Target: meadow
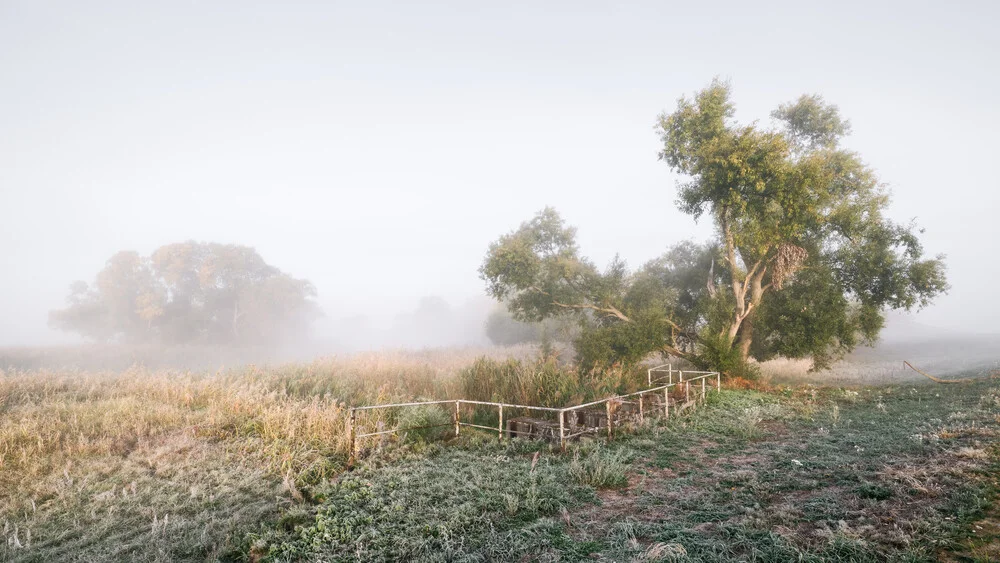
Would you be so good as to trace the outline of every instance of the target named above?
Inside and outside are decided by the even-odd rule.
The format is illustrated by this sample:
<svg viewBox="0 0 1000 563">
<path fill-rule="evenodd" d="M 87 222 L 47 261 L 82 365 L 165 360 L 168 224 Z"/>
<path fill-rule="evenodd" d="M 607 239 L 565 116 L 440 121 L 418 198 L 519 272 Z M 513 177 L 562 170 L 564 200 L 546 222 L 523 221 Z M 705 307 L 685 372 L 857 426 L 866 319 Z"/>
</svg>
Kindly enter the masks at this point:
<svg viewBox="0 0 1000 563">
<path fill-rule="evenodd" d="M 470 432 L 446 441 L 419 434 L 370 452 L 353 472 L 345 472 L 350 445 L 345 432 L 348 406 L 420 399 L 463 398 L 560 405 L 643 387 L 644 371 L 614 371 L 597 378 L 583 377 L 556 357 L 541 358 L 534 348 L 374 353 L 289 364 L 197 371 L 142 368 L 84 371 L 33 366 L 0 371 L 0 561 L 499 560 L 773 560 L 791 557 L 820 560 L 922 560 L 945 552 L 974 560 L 994 547 L 970 535 L 992 505 L 1000 413 L 1000 384 L 987 376 L 973 385 L 939 386 L 909 377 L 892 385 L 840 387 L 776 386 L 784 371 L 710 395 L 709 404 L 681 419 L 646 423 L 613 443 L 585 439 L 559 454 L 550 444 L 522 441 L 497 443 L 496 436 Z"/>
<path fill-rule="evenodd" d="M 205 560 L 231 555 L 246 531 L 275 518 L 290 507 L 307 501 L 303 491 L 344 471 L 350 447 L 346 435 L 347 406 L 494 393 L 488 382 L 503 379 L 495 391 L 529 404 L 590 397 L 595 390 L 588 386 L 544 385 L 537 377 L 542 372 L 555 382 L 564 374 L 556 361 L 537 362 L 532 348 L 367 353 L 266 367 L 250 366 L 209 371 L 150 369 L 138 366 L 120 370 L 81 371 L 76 369 L 10 368 L 0 371 L 0 520 L 5 540 L 0 546 L 0 559 L 50 560 L 54 555 L 90 560 Z M 30 354 L 30 363 L 59 363 L 65 357 L 43 358 Z"/>
</svg>

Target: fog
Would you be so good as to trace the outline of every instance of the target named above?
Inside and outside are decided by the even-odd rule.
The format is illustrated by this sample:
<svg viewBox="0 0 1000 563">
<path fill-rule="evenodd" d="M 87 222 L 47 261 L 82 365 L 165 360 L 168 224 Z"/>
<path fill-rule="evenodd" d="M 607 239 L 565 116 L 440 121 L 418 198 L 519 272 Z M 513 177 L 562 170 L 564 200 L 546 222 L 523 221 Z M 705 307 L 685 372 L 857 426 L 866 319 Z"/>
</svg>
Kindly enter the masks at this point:
<svg viewBox="0 0 1000 563">
<path fill-rule="evenodd" d="M 127 249 L 146 255 L 164 244 L 193 240 L 253 246 L 269 264 L 315 285 L 324 316 L 315 324 L 314 341 L 328 351 L 483 344 L 482 325 L 491 306 L 476 271 L 490 242 L 549 204 L 579 229 L 580 250 L 601 265 L 618 253 L 637 267 L 682 239 L 708 239 L 712 229 L 675 209 L 675 176 L 656 157 L 659 142 L 651 127 L 657 115 L 716 76 L 731 80 L 740 121 L 766 120 L 771 109 L 804 93 L 818 93 L 837 105 L 854 126 L 848 145 L 862 154 L 895 193 L 890 214 L 896 221 L 918 220 L 927 254 L 946 253 L 951 292 L 917 315 L 891 318 L 887 340 L 921 334 L 995 335 L 1000 302 L 991 298 L 1000 269 L 988 249 L 1000 236 L 1000 176 L 994 172 L 1000 124 L 997 23 L 1000 9 L 993 1 L 949 4 L 848 2 L 817 6 L 799 2 L 678 4 L 662 3 L 323 3 L 171 2 L 149 4 L 0 1 L 0 208 L 0 347 L 78 343 L 77 337 L 48 327 L 48 311 L 64 306 L 72 281 L 91 281 L 112 254 Z"/>
</svg>

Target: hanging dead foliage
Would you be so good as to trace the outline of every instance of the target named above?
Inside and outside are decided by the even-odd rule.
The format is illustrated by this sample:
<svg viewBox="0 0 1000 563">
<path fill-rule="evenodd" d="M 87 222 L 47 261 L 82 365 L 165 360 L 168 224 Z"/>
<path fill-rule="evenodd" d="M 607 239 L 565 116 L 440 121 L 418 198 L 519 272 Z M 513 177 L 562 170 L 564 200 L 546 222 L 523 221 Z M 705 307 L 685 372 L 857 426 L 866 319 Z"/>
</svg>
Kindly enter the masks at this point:
<svg viewBox="0 0 1000 563">
<path fill-rule="evenodd" d="M 772 281 L 776 289 L 781 289 L 784 282 L 788 280 L 794 273 L 800 269 L 808 257 L 808 253 L 805 249 L 795 245 L 786 243 L 782 243 L 778 248 L 772 266 Z"/>
</svg>

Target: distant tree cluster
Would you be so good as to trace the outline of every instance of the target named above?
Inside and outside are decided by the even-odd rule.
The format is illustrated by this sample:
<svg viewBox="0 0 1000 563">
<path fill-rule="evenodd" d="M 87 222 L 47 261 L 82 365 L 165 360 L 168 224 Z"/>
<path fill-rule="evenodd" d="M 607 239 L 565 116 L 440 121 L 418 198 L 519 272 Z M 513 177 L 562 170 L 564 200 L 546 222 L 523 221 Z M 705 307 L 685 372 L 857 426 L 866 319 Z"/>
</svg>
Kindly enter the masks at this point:
<svg viewBox="0 0 1000 563">
<path fill-rule="evenodd" d="M 81 280 L 71 285 L 67 308 L 50 311 L 50 325 L 58 329 L 77 333 L 91 340 L 175 344 L 197 343 L 238 345 L 275 343 L 304 332 L 320 312 L 315 302 L 316 290 L 308 281 L 294 278 L 267 264 L 252 247 L 190 241 L 161 247 L 146 258 L 133 251 L 119 252 L 110 258 L 91 286 Z"/>
<path fill-rule="evenodd" d="M 578 331 L 577 323 L 571 317 L 552 317 L 539 322 L 529 322 L 517 320 L 504 306 L 491 311 L 485 322 L 485 334 L 492 344 L 500 346 L 509 346 L 527 343 L 540 343 L 545 341 L 560 342 L 568 342 L 575 338 Z"/>
<path fill-rule="evenodd" d="M 584 368 L 635 362 L 657 351 L 732 373 L 744 371 L 748 359 L 812 357 L 815 368 L 823 368 L 860 344 L 874 342 L 884 323 L 884 311 L 925 306 L 947 289 L 942 257 L 926 258 L 914 226 L 897 224 L 885 216 L 890 196 L 862 158 L 839 144 L 851 128 L 835 108 L 816 96 L 804 96 L 772 113 L 778 127 L 769 129 L 736 123 L 729 85 L 716 81 L 690 99 L 680 99 L 676 111 L 660 116 L 656 125 L 662 141 L 661 159 L 686 178 L 678 186 L 678 207 L 695 218 L 709 217 L 719 234 L 706 244 L 680 243 L 634 272 L 617 256 L 603 272 L 578 251 L 575 229 L 566 225 L 554 209 L 548 208 L 491 244 L 480 271 L 490 295 L 507 306 L 515 320 L 536 321 L 574 314 L 583 327 L 575 343 Z"/>
</svg>

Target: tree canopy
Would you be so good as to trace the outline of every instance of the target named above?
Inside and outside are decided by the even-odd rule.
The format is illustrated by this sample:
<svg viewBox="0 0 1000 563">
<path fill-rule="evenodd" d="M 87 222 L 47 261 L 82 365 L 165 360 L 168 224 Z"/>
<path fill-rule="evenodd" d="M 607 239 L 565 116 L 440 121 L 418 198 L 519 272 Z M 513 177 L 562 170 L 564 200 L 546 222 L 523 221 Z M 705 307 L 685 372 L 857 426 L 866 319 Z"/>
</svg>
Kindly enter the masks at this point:
<svg viewBox="0 0 1000 563">
<path fill-rule="evenodd" d="M 91 285 L 78 280 L 71 287 L 67 308 L 50 312 L 50 324 L 56 328 L 78 333 L 89 339 L 103 341 L 155 342 L 169 344 L 193 343 L 252 344 L 275 343 L 301 334 L 319 314 L 315 289 L 308 281 L 294 278 L 267 264 L 252 247 L 188 241 L 159 247 L 148 258 L 131 251 L 120 252 L 111 257 Z"/>
<path fill-rule="evenodd" d="M 513 318 L 520 321 L 535 322 L 563 315 L 576 314 L 583 328 L 575 343 L 585 369 L 622 361 L 638 361 L 653 349 L 674 349 L 683 330 L 672 318 L 678 299 L 678 293 L 662 281 L 654 267 L 634 273 L 629 273 L 624 262 L 617 258 L 602 272 L 588 259 L 579 255 L 575 240 L 576 230 L 567 226 L 554 209 L 546 208 L 514 231 L 501 237 L 491 245 L 480 271 L 490 295 L 506 304 Z M 666 339 L 672 330 L 677 339 Z"/>
<path fill-rule="evenodd" d="M 942 257 L 925 258 L 914 224 L 898 225 L 885 216 L 890 194 L 859 155 L 840 146 L 851 127 L 835 107 L 814 94 L 780 106 L 772 114 L 777 127 L 737 124 L 729 85 L 715 80 L 693 97 L 680 99 L 675 111 L 661 115 L 656 124 L 663 145 L 659 157 L 684 178 L 677 187 L 677 206 L 697 220 L 707 216 L 716 227 L 717 237 L 706 244 L 682 243 L 632 273 L 617 257 L 603 272 L 578 253 L 574 229 L 566 226 L 551 207 L 491 245 L 480 272 L 492 297 L 505 301 L 516 319 L 535 320 L 575 312 L 585 327 L 577 342 L 578 352 L 587 362 L 630 361 L 656 350 L 706 363 L 734 365 L 751 357 L 761 360 L 776 356 L 812 358 L 819 369 L 860 344 L 876 340 L 886 310 L 922 307 L 947 288 Z"/>
</svg>

